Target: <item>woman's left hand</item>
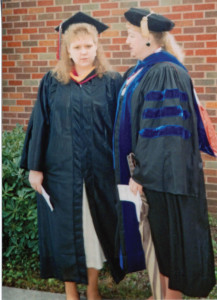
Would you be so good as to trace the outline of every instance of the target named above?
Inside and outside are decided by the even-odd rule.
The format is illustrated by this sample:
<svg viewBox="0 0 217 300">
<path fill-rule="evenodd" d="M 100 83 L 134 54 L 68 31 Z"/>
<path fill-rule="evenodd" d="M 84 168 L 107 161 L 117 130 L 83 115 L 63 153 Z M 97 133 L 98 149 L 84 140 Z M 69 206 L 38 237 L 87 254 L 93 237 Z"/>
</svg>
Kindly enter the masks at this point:
<svg viewBox="0 0 217 300">
<path fill-rule="evenodd" d="M 140 195 L 141 194 L 143 193 L 143 189 L 142 185 L 141 185 L 137 183 L 131 178 L 130 177 L 129 185 L 130 189 L 132 192 L 132 193 L 136 195 L 139 190 Z"/>
</svg>

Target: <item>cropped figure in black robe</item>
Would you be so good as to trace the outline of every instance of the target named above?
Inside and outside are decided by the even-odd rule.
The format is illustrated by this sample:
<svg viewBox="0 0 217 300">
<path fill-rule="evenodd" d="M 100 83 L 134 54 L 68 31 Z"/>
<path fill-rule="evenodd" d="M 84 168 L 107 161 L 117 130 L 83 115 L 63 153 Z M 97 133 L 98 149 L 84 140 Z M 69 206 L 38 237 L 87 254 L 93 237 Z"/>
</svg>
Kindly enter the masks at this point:
<svg viewBox="0 0 217 300">
<path fill-rule="evenodd" d="M 200 119 L 196 97 L 191 80 L 186 69 L 177 58 L 181 57 L 181 50 L 168 32 L 175 25 L 168 19 L 145 10 L 132 8 L 125 13 L 128 31 L 127 44 L 129 45 L 132 57 L 139 59 L 138 63 L 125 74 L 125 80 L 120 93 L 115 123 L 114 145 L 115 169 L 118 184 L 129 184 L 131 189 L 135 193 L 144 191 L 149 205 L 149 218 L 151 232 L 161 276 L 161 283 L 164 290 L 164 299 L 181 299 L 181 293 L 194 297 L 206 297 L 215 285 L 214 259 L 209 227 L 207 209 L 202 162 L 199 149 L 204 150 L 209 154 L 215 155 L 209 143 Z M 127 160 L 127 155 L 132 152 L 135 154 L 136 165 L 132 178 L 130 175 Z M 122 240 L 122 248 L 124 256 L 124 244 Z"/>
<path fill-rule="evenodd" d="M 38 92 L 38 97 L 29 122 L 21 162 L 21 167 L 30 170 L 30 183 L 37 192 L 39 237 L 41 272 L 41 278 L 53 277 L 66 282 L 66 289 L 67 299 L 79 299 L 75 283 L 88 283 L 87 295 L 88 299 L 101 299 L 97 287 L 98 271 L 92 265 L 88 267 L 85 260 L 86 252 L 84 244 L 84 220 L 82 220 L 82 211 L 83 185 L 85 185 L 88 203 L 96 233 L 106 259 L 110 267 L 112 276 L 116 282 L 120 281 L 124 274 L 119 265 L 119 260 L 115 254 L 115 236 L 117 221 L 117 215 L 115 207 L 118 197 L 115 184 L 112 153 L 112 134 L 118 93 L 123 80 L 118 73 L 106 71 L 106 60 L 98 45 L 98 34 L 108 28 L 104 24 L 84 14 L 79 12 L 62 24 L 60 30 L 64 33 L 61 51 L 61 59 L 54 70 L 47 73 L 42 80 Z M 54 208 L 53 213 L 41 195 L 42 186 L 50 196 L 51 202 Z"/>
</svg>

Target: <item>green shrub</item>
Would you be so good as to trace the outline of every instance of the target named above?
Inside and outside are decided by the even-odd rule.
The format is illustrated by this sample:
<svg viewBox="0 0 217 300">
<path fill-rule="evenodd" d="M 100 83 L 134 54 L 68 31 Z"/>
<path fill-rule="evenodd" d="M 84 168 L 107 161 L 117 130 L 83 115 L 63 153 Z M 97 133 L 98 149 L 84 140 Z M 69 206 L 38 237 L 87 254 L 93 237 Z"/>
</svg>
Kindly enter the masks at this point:
<svg viewBox="0 0 217 300">
<path fill-rule="evenodd" d="M 38 247 L 37 224 L 37 215 L 35 193 L 31 188 L 28 181 L 28 172 L 19 168 L 20 159 L 25 135 L 22 125 L 17 125 L 13 131 L 9 132 L 3 132 L 2 137 L 2 194 L 3 238 L 3 276 L 10 277 L 10 280 L 17 280 L 17 277 L 24 276 L 23 272 L 29 273 L 27 272 L 38 269 Z"/>
</svg>

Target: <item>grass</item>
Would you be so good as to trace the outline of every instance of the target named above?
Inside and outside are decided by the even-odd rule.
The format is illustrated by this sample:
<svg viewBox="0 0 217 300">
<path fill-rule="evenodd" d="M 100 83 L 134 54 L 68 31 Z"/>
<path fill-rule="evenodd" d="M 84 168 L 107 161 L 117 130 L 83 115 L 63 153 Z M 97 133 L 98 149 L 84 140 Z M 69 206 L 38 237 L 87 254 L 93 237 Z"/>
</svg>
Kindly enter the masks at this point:
<svg viewBox="0 0 217 300">
<path fill-rule="evenodd" d="M 134 273 L 128 274 L 117 286 L 113 281 L 106 267 L 100 272 L 99 284 L 99 288 L 102 295 L 104 299 L 121 299 L 132 300 L 147 299 L 151 294 L 151 292 L 147 273 L 146 271 L 142 271 Z M 3 285 L 16 287 L 21 288 L 54 292 L 55 293 L 64 293 L 64 284 L 56 279 L 50 279 L 46 280 L 40 279 L 38 272 L 30 272 L 24 276 L 23 274 L 23 270 L 26 266 L 19 266 L 14 269 L 8 269 L 6 265 L 3 264 Z M 217 218 L 210 217 L 209 221 L 210 221 L 211 230 L 213 242 L 215 259 L 216 271 L 216 279 L 217 277 Z M 208 298 L 211 299 L 217 299 L 217 284 L 210 294 Z M 78 285 L 79 292 L 85 297 L 86 285 Z M 184 297 L 184 299 L 189 299 L 188 297 Z"/>
</svg>

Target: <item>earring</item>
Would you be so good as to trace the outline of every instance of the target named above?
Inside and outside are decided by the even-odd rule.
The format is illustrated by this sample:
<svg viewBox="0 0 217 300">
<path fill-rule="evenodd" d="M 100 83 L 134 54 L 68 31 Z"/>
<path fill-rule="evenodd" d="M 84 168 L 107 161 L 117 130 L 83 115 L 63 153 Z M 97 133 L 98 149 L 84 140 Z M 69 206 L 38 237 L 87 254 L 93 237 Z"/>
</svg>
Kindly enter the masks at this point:
<svg viewBox="0 0 217 300">
<path fill-rule="evenodd" d="M 147 48 L 148 47 L 150 47 L 150 45 L 151 45 L 149 41 L 146 43 Z"/>
</svg>

